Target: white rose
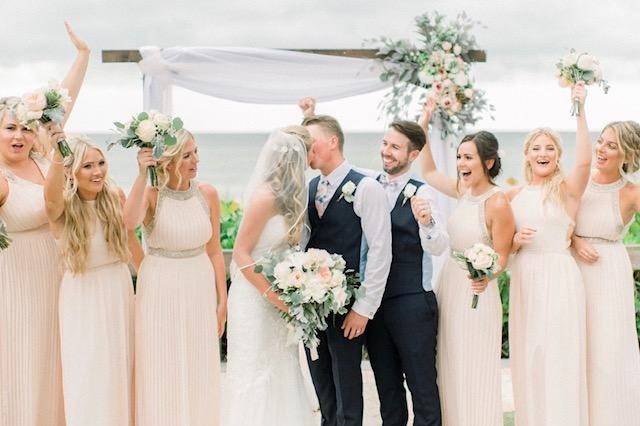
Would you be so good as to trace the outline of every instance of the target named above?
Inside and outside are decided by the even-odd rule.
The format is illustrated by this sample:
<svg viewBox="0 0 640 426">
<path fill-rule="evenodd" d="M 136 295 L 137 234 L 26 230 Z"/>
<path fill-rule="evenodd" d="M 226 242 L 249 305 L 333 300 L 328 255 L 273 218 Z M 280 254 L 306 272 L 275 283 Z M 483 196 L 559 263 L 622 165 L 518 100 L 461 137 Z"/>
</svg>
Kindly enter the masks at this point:
<svg viewBox="0 0 640 426">
<path fill-rule="evenodd" d="M 336 287 L 341 286 L 345 279 L 345 276 L 342 272 L 338 271 L 334 271 L 332 275 L 330 286 L 332 287 Z"/>
<path fill-rule="evenodd" d="M 342 307 L 345 305 L 346 301 L 347 295 L 343 288 L 341 287 L 336 287 L 332 289 L 333 296 L 336 303 L 337 307 Z"/>
<path fill-rule="evenodd" d="M 410 183 L 408 183 L 405 187 L 403 193 L 404 197 L 409 198 L 413 197 L 415 195 L 417 188 L 416 186 Z"/>
<path fill-rule="evenodd" d="M 479 252 L 475 259 L 471 262 L 473 267 L 477 270 L 487 270 L 493 266 L 494 260 L 492 256 L 484 252 Z"/>
<path fill-rule="evenodd" d="M 473 96 L 474 92 L 472 88 L 468 88 L 464 90 L 464 94 L 466 98 L 471 99 Z"/>
<path fill-rule="evenodd" d="M 355 191 L 356 187 L 356 186 L 352 181 L 348 181 L 342 188 L 342 192 L 345 193 L 352 193 Z"/>
<path fill-rule="evenodd" d="M 554 73 L 554 74 L 556 78 L 560 78 L 562 74 L 561 69 L 557 68 L 556 69 Z"/>
<path fill-rule="evenodd" d="M 274 271 L 274 275 L 276 279 L 280 282 L 285 282 L 288 280 L 289 276 L 291 273 L 291 266 L 292 265 L 287 262 L 281 262 L 275 266 Z"/>
<path fill-rule="evenodd" d="M 41 118 L 43 114 L 43 111 L 27 111 L 26 114 L 26 119 L 29 121 L 33 120 L 37 120 Z"/>
<path fill-rule="evenodd" d="M 468 83 L 468 79 L 465 73 L 464 72 L 460 72 L 455 76 L 454 81 L 458 86 L 463 86 L 467 84 Z"/>
<path fill-rule="evenodd" d="M 168 130 L 171 126 L 171 122 L 170 118 L 163 114 L 159 113 L 157 113 L 153 118 L 153 122 L 159 130 Z"/>
<path fill-rule="evenodd" d="M 319 283 L 313 282 L 306 286 L 303 290 L 303 294 L 307 300 L 313 300 L 319 303 L 321 303 L 325 297 L 326 293 L 325 287 Z"/>
<path fill-rule="evenodd" d="M 443 50 L 448 51 L 453 47 L 452 43 L 448 41 L 444 41 L 442 44 L 442 46 Z"/>
<path fill-rule="evenodd" d="M 462 50 L 461 46 L 457 44 L 453 47 L 453 51 L 455 55 L 460 55 Z"/>
<path fill-rule="evenodd" d="M 577 55 L 575 52 L 571 52 L 563 57 L 562 60 L 562 66 L 564 67 L 568 67 L 576 64 L 578 57 L 577 59 Z"/>
<path fill-rule="evenodd" d="M 420 82 L 426 85 L 430 85 L 434 83 L 434 79 L 433 75 L 430 74 L 423 71 L 418 72 L 418 78 Z"/>
<path fill-rule="evenodd" d="M 588 54 L 582 54 L 577 60 L 577 66 L 581 69 L 585 71 L 592 71 L 596 69 L 597 63 L 594 57 Z"/>
<path fill-rule="evenodd" d="M 23 103 L 21 102 L 15 106 L 13 113 L 14 112 L 15 117 L 18 121 L 22 123 L 26 123 L 28 121 L 27 116 L 27 110 Z"/>
<path fill-rule="evenodd" d="M 477 251 L 472 247 L 467 249 L 463 252 L 464 257 L 470 261 L 471 262 L 475 261 L 475 260 L 477 256 Z"/>
<path fill-rule="evenodd" d="M 135 132 L 142 142 L 152 142 L 156 135 L 156 126 L 151 120 L 147 119 L 140 122 Z"/>
</svg>

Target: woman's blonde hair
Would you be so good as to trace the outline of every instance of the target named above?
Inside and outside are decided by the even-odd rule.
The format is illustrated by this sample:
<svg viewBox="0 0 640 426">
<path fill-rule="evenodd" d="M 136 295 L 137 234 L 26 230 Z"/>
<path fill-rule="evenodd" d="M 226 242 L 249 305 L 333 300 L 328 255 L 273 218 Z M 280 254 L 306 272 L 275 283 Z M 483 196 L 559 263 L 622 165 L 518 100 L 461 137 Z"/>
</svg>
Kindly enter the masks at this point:
<svg viewBox="0 0 640 426">
<path fill-rule="evenodd" d="M 34 130 L 34 138 L 33 145 L 30 152 L 30 155 L 38 157 L 48 157 L 52 148 L 46 137 L 41 134 L 42 128 L 38 125 Z M 0 123 L 4 118 L 5 113 L 9 113 L 14 116 L 13 110 L 17 104 L 21 102 L 21 99 L 17 97 L 5 97 L 0 99 Z"/>
<path fill-rule="evenodd" d="M 194 135 L 185 129 L 181 129 L 175 133 L 177 141 L 174 145 L 167 148 L 158 161 L 157 170 L 159 188 L 166 187 L 170 179 L 171 172 L 167 169 L 170 164 L 174 164 L 174 170 L 179 180 L 179 186 L 182 182 L 182 177 L 180 173 L 180 167 L 182 163 L 182 154 L 186 143 L 190 140 L 195 140 Z"/>
<path fill-rule="evenodd" d="M 602 130 L 601 135 L 605 130 L 610 129 L 615 133 L 617 141 L 623 156 L 623 161 L 620 170 L 622 176 L 634 173 L 640 170 L 640 124 L 631 120 L 625 121 L 617 121 L 607 124 Z"/>
<path fill-rule="evenodd" d="M 92 235 L 95 230 L 96 220 L 102 225 L 107 246 L 110 252 L 123 262 L 129 262 L 130 254 L 128 247 L 127 234 L 124 223 L 120 196 L 115 186 L 105 174 L 103 188 L 97 195 L 94 209 L 80 198 L 78 192 L 77 174 L 82 166 L 85 154 L 92 149 L 97 150 L 106 161 L 104 151 L 85 137 L 74 137 L 69 140 L 73 155 L 70 163 L 66 165 L 67 172 L 65 181 L 64 198 L 65 207 L 64 214 L 64 226 L 62 234 L 62 255 L 69 270 L 76 274 L 80 274 L 86 271 L 88 257 Z"/>
<path fill-rule="evenodd" d="M 564 206 L 564 196 L 562 192 L 562 186 L 565 176 L 560 164 L 560 160 L 562 155 L 562 145 L 561 138 L 557 132 L 549 128 L 536 128 L 526 136 L 524 144 L 524 153 L 526 157 L 534 141 L 541 136 L 545 136 L 551 139 L 558 153 L 556 167 L 551 176 L 546 179 L 543 185 L 543 202 L 550 201 L 558 203 L 559 205 Z M 526 182 L 531 184 L 533 177 L 533 173 L 529 161 L 525 158 L 524 167 L 524 174 Z"/>
<path fill-rule="evenodd" d="M 305 226 L 304 213 L 308 206 L 307 183 L 305 173 L 307 166 L 307 157 L 313 140 L 309 132 L 303 125 L 292 125 L 279 130 L 286 135 L 295 137 L 272 138 L 273 148 L 272 146 L 273 159 L 267 161 L 271 165 L 266 177 L 265 181 L 276 198 L 276 207 L 283 216 L 288 227 L 288 231 L 285 240 L 290 245 L 297 245 L 300 241 Z M 296 150 L 302 146 L 303 152 Z"/>
</svg>

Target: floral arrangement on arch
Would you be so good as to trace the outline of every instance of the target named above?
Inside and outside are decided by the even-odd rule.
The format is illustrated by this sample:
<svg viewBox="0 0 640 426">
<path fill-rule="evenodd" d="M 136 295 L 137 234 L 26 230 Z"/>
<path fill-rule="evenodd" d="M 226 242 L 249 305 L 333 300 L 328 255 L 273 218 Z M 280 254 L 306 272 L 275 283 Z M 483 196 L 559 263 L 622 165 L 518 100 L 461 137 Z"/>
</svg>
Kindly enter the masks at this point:
<svg viewBox="0 0 640 426">
<path fill-rule="evenodd" d="M 386 94 L 380 105 L 383 113 L 394 118 L 407 115 L 410 106 L 415 100 L 416 91 L 422 88 L 418 101 L 422 103 L 429 97 L 434 97 L 438 106 L 434 115 L 439 122 L 443 139 L 462 132 L 466 126 L 475 124 L 481 117 L 481 113 L 486 110 L 493 111 L 493 106 L 487 103 L 484 92 L 476 88 L 470 72 L 470 51 L 477 49 L 475 37 L 471 33 L 472 28 L 480 23 L 471 19 L 463 12 L 452 21 L 447 21 L 444 15 L 436 12 L 422 14 L 415 19 L 420 42 L 419 47 L 407 40 L 393 40 L 383 37 L 369 41 L 378 47 L 377 58 L 385 70 L 380 76 L 381 81 L 390 81 L 393 85 L 391 91 Z"/>
</svg>

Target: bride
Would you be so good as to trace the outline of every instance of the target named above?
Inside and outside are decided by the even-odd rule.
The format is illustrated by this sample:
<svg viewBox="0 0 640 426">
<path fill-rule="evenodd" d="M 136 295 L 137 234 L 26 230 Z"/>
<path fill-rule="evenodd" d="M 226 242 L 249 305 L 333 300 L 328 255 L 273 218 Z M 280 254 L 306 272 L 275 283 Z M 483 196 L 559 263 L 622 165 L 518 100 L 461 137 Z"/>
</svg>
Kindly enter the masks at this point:
<svg viewBox="0 0 640 426">
<path fill-rule="evenodd" d="M 245 199 L 246 210 L 236 240 L 230 272 L 232 280 L 228 301 L 228 348 L 226 404 L 222 425 L 229 426 L 258 425 L 263 426 L 301 426 L 314 424 L 313 412 L 304 385 L 298 357 L 298 346 L 288 341 L 288 330 L 278 311 L 287 311 L 286 305 L 269 288 L 269 283 L 262 274 L 254 272 L 254 265 L 268 252 L 303 244 L 302 240 L 306 230 L 305 222 L 308 199 L 305 174 L 312 138 L 303 126 L 292 126 L 276 131 L 270 136 L 262 150 Z"/>
</svg>

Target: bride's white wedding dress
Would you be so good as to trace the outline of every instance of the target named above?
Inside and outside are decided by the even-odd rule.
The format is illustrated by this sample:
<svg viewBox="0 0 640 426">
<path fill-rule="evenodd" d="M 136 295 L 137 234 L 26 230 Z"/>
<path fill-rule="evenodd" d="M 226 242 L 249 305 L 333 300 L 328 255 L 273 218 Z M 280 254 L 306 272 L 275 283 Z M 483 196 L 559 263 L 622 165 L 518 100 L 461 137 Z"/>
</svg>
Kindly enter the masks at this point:
<svg viewBox="0 0 640 426">
<path fill-rule="evenodd" d="M 227 358 L 226 385 L 223 396 L 225 400 L 223 418 L 223 426 L 296 426 L 313 425 L 317 423 L 305 388 L 299 362 L 297 345 L 287 344 L 288 331 L 276 308 L 264 298 L 259 292 L 244 276 L 237 265 L 232 262 L 230 270 L 232 281 L 228 298 Z M 283 216 L 277 215 L 268 221 L 252 253 L 253 259 L 257 261 L 269 250 L 282 241 L 287 230 Z"/>
</svg>

